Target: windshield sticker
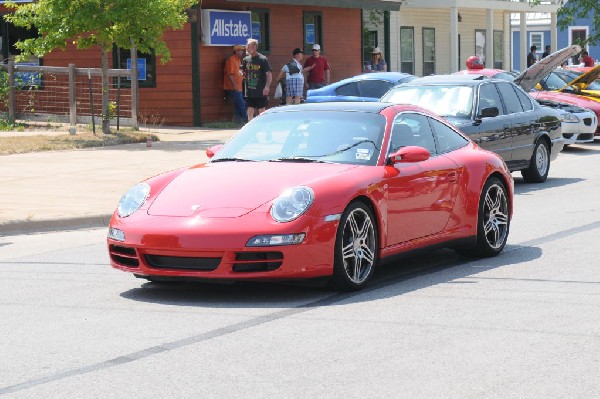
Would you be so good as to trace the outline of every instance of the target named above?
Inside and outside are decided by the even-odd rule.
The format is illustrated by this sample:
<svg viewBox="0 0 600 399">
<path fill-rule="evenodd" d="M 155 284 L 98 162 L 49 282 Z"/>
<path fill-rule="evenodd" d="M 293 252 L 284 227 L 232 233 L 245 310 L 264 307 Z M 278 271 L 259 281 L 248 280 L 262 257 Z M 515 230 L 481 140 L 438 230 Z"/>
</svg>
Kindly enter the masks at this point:
<svg viewBox="0 0 600 399">
<path fill-rule="evenodd" d="M 370 160 L 372 155 L 372 153 L 370 149 L 368 149 L 358 148 L 356 151 L 356 157 L 355 155 L 356 160 Z"/>
</svg>

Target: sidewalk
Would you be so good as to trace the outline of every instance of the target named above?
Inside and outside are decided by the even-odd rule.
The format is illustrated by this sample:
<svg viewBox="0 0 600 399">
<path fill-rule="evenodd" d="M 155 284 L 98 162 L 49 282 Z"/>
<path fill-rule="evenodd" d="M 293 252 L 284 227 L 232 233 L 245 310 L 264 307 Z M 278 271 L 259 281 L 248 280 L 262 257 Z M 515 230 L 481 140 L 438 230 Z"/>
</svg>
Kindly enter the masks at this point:
<svg viewBox="0 0 600 399">
<path fill-rule="evenodd" d="M 148 148 L 145 143 L 70 151 L 30 153 L 0 156 L 0 235 L 21 234 L 44 231 L 107 226 L 120 198 L 128 188 L 146 178 L 166 171 L 207 161 L 205 148 L 227 141 L 237 130 L 230 129 L 182 128 L 154 128 L 151 132 L 161 139 Z"/>
</svg>

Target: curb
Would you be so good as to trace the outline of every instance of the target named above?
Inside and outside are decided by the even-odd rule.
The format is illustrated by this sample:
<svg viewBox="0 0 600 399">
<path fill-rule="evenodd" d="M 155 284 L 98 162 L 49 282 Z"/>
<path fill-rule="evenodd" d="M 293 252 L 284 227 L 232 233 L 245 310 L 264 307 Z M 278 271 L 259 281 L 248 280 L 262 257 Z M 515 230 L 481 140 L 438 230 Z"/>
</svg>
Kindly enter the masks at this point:
<svg viewBox="0 0 600 399">
<path fill-rule="evenodd" d="M 0 224 L 0 237 L 14 235 L 22 235 L 46 232 L 53 232 L 67 230 L 76 230 L 107 227 L 113 214 L 106 214 L 102 215 L 94 215 L 82 217 L 63 218 L 59 219 L 37 220 L 33 221 L 29 220 L 14 221 L 10 221 Z"/>
</svg>

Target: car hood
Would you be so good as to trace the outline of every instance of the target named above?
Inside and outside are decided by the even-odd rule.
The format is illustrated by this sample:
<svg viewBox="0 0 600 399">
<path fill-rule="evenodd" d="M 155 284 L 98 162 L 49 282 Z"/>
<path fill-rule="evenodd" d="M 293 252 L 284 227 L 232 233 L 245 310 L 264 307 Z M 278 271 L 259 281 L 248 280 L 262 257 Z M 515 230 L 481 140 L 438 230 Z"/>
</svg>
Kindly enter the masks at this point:
<svg viewBox="0 0 600 399">
<path fill-rule="evenodd" d="M 581 47 L 578 45 L 571 45 L 555 52 L 532 65 L 515 78 L 514 83 L 519 85 L 527 92 L 534 88 L 537 83 L 538 83 L 551 73 L 550 72 L 559 66 L 571 57 L 581 52 Z"/>
<path fill-rule="evenodd" d="M 600 77 L 600 64 L 587 72 L 581 75 L 576 79 L 571 82 L 564 88 L 560 90 L 563 91 L 569 87 L 567 86 L 576 86 L 580 90 L 584 90 L 593 82 Z M 597 90 L 592 93 L 597 95 Z"/>
<path fill-rule="evenodd" d="M 252 162 L 225 162 L 227 163 L 204 164 L 193 167 L 176 176 L 157 196 L 148 209 L 148 215 L 186 217 L 195 215 L 209 218 L 222 217 L 234 218 L 242 216 L 279 196 L 285 189 L 296 186 L 316 184 L 320 180 L 338 179 L 341 174 L 358 166 L 354 165 L 311 163 Z"/>
</svg>

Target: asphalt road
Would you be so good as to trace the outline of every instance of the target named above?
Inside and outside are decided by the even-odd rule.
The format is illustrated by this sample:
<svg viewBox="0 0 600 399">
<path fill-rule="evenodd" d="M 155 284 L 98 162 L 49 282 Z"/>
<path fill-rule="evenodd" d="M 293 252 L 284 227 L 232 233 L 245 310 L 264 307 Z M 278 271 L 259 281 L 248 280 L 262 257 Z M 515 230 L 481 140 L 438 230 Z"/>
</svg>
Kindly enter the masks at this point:
<svg viewBox="0 0 600 399">
<path fill-rule="evenodd" d="M 282 397 L 507 398 L 600 398 L 600 263 L 596 252 L 600 225 L 600 144 L 567 148 L 552 165 L 547 183 L 527 186 L 516 173 L 515 211 L 507 248 L 498 258 L 479 260 L 466 259 L 447 249 L 408 257 L 378 269 L 371 285 L 362 292 L 347 294 L 333 292 L 311 284 L 241 284 L 229 285 L 183 284 L 156 286 L 110 268 L 104 242 L 105 230 L 88 230 L 0 237 L 0 396 L 19 398 L 66 398 Z"/>
</svg>

